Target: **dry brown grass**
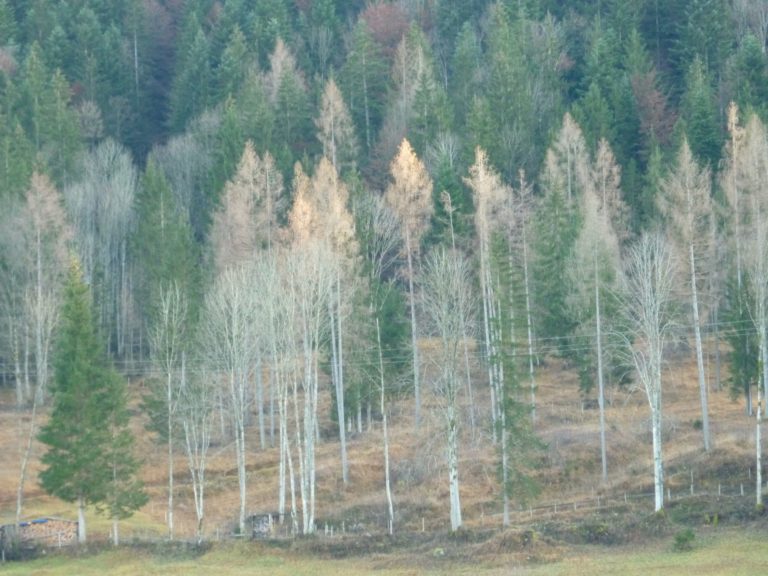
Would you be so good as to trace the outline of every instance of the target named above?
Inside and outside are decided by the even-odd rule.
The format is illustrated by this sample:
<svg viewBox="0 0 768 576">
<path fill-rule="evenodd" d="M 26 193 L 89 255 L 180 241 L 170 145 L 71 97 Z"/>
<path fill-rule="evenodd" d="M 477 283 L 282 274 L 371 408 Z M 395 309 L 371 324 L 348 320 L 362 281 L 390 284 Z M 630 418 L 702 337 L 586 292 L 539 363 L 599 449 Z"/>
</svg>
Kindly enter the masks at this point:
<svg viewBox="0 0 768 576">
<path fill-rule="evenodd" d="M 648 492 L 652 483 L 649 414 L 645 396 L 641 390 L 611 388 L 608 397 L 607 422 L 609 482 L 600 482 L 598 410 L 583 407 L 576 374 L 557 359 L 549 359 L 537 372 L 537 432 L 547 445 L 540 458 L 542 466 L 536 473 L 543 490 L 535 506 L 577 500 L 598 495 Z M 733 403 L 725 391 L 712 391 L 709 398 L 714 450 L 711 455 L 703 455 L 701 434 L 693 425 L 700 418 L 696 370 L 692 354 L 684 354 L 664 374 L 665 454 L 669 486 L 675 491 L 688 488 L 692 469 L 695 483 L 703 487 L 745 481 L 751 464 L 754 422 L 744 417 L 742 402 Z M 432 397 L 425 379 L 422 425 L 414 429 L 411 401 L 406 398 L 391 405 L 390 442 L 393 487 L 398 523 L 400 528 L 445 530 L 448 524 L 448 487 L 438 399 Z M 321 522 L 337 523 L 347 518 L 364 519 L 366 530 L 384 530 L 386 509 L 381 424 L 374 420 L 372 430 L 349 436 L 350 482 L 345 488 L 342 484 L 338 446 L 330 419 L 330 394 L 324 393 L 321 407 L 323 439 L 317 450 L 317 518 Z M 463 513 L 468 526 L 500 525 L 496 458 L 488 430 L 489 396 L 482 366 L 473 367 L 475 400 L 481 425 L 472 439 L 465 421 L 460 456 Z M 126 526 L 129 533 L 164 533 L 167 492 L 166 451 L 145 432 L 139 416 L 133 420 L 139 452 L 145 460 L 142 475 L 151 500 Z M 206 504 L 206 529 L 210 535 L 231 529 L 238 505 L 237 476 L 232 445 L 220 444 L 211 447 Z M 0 520 L 13 519 L 19 462 L 19 422 L 28 421 L 28 414 L 11 409 L 13 398 L 8 391 L 0 391 Z M 277 510 L 278 449 L 260 450 L 256 420 L 249 434 L 248 506 L 253 512 Z M 74 507 L 43 495 L 36 482 L 42 447 L 35 443 L 26 490 L 25 515 L 54 514 L 72 518 Z M 176 534 L 190 536 L 194 529 L 194 511 L 185 460 L 179 448 L 176 460 Z M 434 343 L 424 342 L 423 353 L 427 356 Z"/>
</svg>

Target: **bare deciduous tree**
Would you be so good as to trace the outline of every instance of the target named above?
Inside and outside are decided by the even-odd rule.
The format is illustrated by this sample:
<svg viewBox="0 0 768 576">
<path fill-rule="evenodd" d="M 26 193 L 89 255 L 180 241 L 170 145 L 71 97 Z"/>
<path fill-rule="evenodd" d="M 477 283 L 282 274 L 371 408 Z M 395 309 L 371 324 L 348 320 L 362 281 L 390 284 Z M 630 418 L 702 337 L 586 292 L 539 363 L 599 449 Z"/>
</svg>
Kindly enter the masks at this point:
<svg viewBox="0 0 768 576">
<path fill-rule="evenodd" d="M 212 372 L 226 375 L 224 385 L 228 393 L 229 413 L 234 428 L 236 457 L 239 485 L 239 525 L 241 532 L 245 529 L 247 476 L 246 471 L 246 437 L 245 432 L 251 400 L 249 392 L 249 376 L 256 353 L 257 343 L 256 297 L 250 267 L 228 268 L 216 281 L 205 301 L 201 328 L 205 345 L 205 354 Z"/>
<path fill-rule="evenodd" d="M 130 270 L 127 257 L 128 241 L 134 218 L 134 201 L 138 184 L 138 174 L 129 152 L 119 144 L 108 138 L 82 158 L 80 179 L 65 190 L 64 195 L 69 217 L 74 229 L 74 240 L 81 260 L 86 281 L 92 285 L 97 303 L 97 315 L 100 325 L 121 354 L 125 351 L 132 304 L 130 298 Z"/>
<path fill-rule="evenodd" d="M 487 357 L 489 382 L 491 390 L 491 412 L 495 439 L 498 433 L 497 424 L 500 415 L 497 406 L 504 383 L 504 372 L 501 354 L 502 336 L 510 327 L 502 325 L 500 314 L 500 301 L 507 299 L 508 295 L 499 293 L 499 271 L 492 266 L 491 245 L 493 236 L 501 232 L 501 227 L 506 218 L 505 210 L 512 190 L 502 183 L 500 176 L 488 163 L 487 156 L 484 150 L 477 148 L 475 152 L 475 162 L 469 169 L 470 177 L 465 179 L 465 183 L 473 191 L 475 207 L 475 224 L 478 240 L 478 252 L 480 263 L 480 283 L 482 296 L 484 341 Z"/>
<path fill-rule="evenodd" d="M 423 308 L 440 343 L 436 359 L 437 373 L 434 382 L 434 391 L 440 402 L 446 437 L 446 452 L 449 481 L 451 530 L 456 531 L 462 524 L 459 477 L 459 457 L 458 452 L 459 418 L 458 401 L 461 388 L 460 367 L 460 348 L 465 332 L 471 330 L 474 318 L 474 304 L 470 268 L 466 260 L 457 252 L 438 249 L 429 256 L 424 267 L 422 298 Z"/>
<path fill-rule="evenodd" d="M 351 117 L 342 95 L 332 77 L 326 83 L 321 100 L 320 115 L 315 121 L 318 132 L 317 136 L 323 148 L 323 155 L 328 158 L 336 171 L 340 173 L 354 170 L 358 149 L 357 137 Z"/>
<path fill-rule="evenodd" d="M 644 390 L 650 407 L 652 432 L 655 510 L 660 511 L 664 505 L 664 481 L 662 447 L 662 369 L 664 349 L 671 336 L 674 325 L 673 313 L 675 266 L 666 238 L 657 233 L 644 235 L 628 249 L 624 273 L 624 288 L 622 296 L 622 305 L 627 324 L 628 334 L 623 336 L 628 356 Z"/>
<path fill-rule="evenodd" d="M 414 261 L 420 252 L 420 242 L 429 225 L 429 220 L 433 212 L 432 195 L 432 182 L 423 163 L 418 158 L 407 140 L 403 140 L 390 168 L 392 180 L 386 191 L 385 198 L 400 220 L 404 239 L 404 251 L 407 263 L 407 276 L 410 302 L 415 406 L 415 421 L 419 423 L 421 401 L 419 375 L 418 333 L 415 310 L 414 277 Z"/>
<path fill-rule="evenodd" d="M 163 373 L 165 390 L 163 406 L 166 418 L 168 450 L 168 502 L 167 519 L 169 538 L 174 538 L 174 450 L 176 414 L 179 401 L 179 396 L 182 391 L 179 373 L 182 357 L 185 352 L 188 315 L 188 305 L 186 296 L 175 282 L 170 285 L 161 287 L 159 296 L 160 300 L 154 324 L 150 333 L 150 352 L 153 363 Z"/>
<path fill-rule="evenodd" d="M 544 177 L 547 187 L 555 187 L 562 192 L 569 204 L 575 200 L 588 185 L 590 177 L 589 170 L 589 157 L 585 141 L 580 127 L 573 119 L 570 114 L 566 113 L 563 119 L 563 124 L 556 139 L 548 150 L 546 155 Z"/>
<path fill-rule="evenodd" d="M 609 210 L 600 196 L 600 188 L 589 187 L 584 193 L 581 199 L 583 224 L 575 246 L 569 273 L 573 282 L 574 291 L 571 304 L 582 324 L 581 329 L 588 333 L 588 338 L 595 341 L 595 355 L 598 386 L 598 398 L 600 429 L 600 443 L 602 478 L 607 481 L 607 461 L 605 416 L 604 340 L 605 336 L 604 303 L 605 292 L 615 288 L 614 284 L 619 268 L 619 243 Z"/>
<path fill-rule="evenodd" d="M 700 297 L 701 287 L 705 279 L 704 271 L 706 267 L 705 257 L 709 252 L 709 246 L 712 212 L 710 190 L 710 172 L 707 167 L 700 169 L 685 138 L 678 155 L 676 168 L 662 183 L 663 193 L 660 197 L 661 211 L 665 216 L 671 229 L 677 250 L 686 257 L 679 260 L 687 261 L 687 271 L 683 272 L 688 278 L 691 307 L 692 311 L 701 408 L 703 441 L 705 450 L 709 451 L 711 446 L 708 403 L 708 390 L 704 365 L 700 313 Z"/>
<path fill-rule="evenodd" d="M 186 355 L 182 351 L 181 360 L 178 405 L 176 414 L 184 434 L 184 444 L 192 485 L 196 519 L 196 536 L 199 543 L 202 539 L 203 529 L 205 496 L 207 460 L 207 455 L 211 440 L 215 402 L 215 394 L 212 388 L 213 375 L 207 372 L 188 378 L 186 372 Z"/>
</svg>

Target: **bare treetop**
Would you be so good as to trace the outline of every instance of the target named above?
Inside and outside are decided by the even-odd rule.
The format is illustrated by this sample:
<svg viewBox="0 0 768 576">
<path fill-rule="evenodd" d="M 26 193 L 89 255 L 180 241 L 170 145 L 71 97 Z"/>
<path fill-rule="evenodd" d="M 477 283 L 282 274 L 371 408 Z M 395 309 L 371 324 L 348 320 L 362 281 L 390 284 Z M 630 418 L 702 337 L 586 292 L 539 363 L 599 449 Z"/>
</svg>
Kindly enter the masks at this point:
<svg viewBox="0 0 768 576">
<path fill-rule="evenodd" d="M 629 209 L 622 197 L 620 188 L 621 180 L 621 169 L 616 160 L 609 143 L 602 137 L 599 142 L 591 175 L 591 180 L 600 203 L 599 208 L 613 224 L 614 230 L 620 242 L 625 241 L 629 235 Z"/>
<path fill-rule="evenodd" d="M 216 266 L 219 273 L 230 267 L 246 262 L 253 257 L 256 246 L 256 228 L 253 216 L 255 211 L 256 195 L 255 179 L 256 155 L 250 140 L 246 145 L 236 173 L 231 181 L 226 183 L 220 208 L 214 215 L 211 235 Z"/>
<path fill-rule="evenodd" d="M 570 203 L 588 186 L 590 177 L 589 170 L 589 156 L 581 128 L 567 112 L 564 116 L 562 128 L 547 152 L 544 171 L 544 187 L 559 189 Z"/>
<path fill-rule="evenodd" d="M 661 183 L 663 194 L 659 196 L 660 210 L 668 220 L 672 230 L 673 237 L 680 248 L 687 251 L 691 245 L 695 250 L 697 259 L 701 259 L 700 251 L 709 241 L 711 236 L 709 230 L 711 225 L 712 207 L 710 191 L 711 187 L 711 175 L 708 167 L 700 167 L 694 157 L 686 139 L 685 138 L 678 154 L 676 167 Z"/>
<path fill-rule="evenodd" d="M 385 194 L 385 198 L 398 216 L 405 229 L 405 234 L 411 250 L 417 251 L 422 237 L 426 231 L 433 211 L 432 194 L 433 184 L 425 166 L 415 153 L 407 139 L 403 139 L 397 154 L 391 164 L 392 183 L 388 187 Z"/>
<path fill-rule="evenodd" d="M 338 171 L 354 167 L 358 148 L 357 138 L 354 125 L 342 94 L 334 80 L 330 78 L 326 84 L 322 97 L 319 117 L 314 121 L 318 131 L 317 136 L 323 147 L 323 155 L 330 160 L 334 168 Z"/>
<path fill-rule="evenodd" d="M 268 98 L 273 105 L 277 102 L 278 95 L 282 81 L 289 74 L 294 76 L 297 80 L 302 89 L 306 89 L 304 80 L 298 69 L 295 57 L 282 39 L 278 37 L 273 51 L 269 58 L 270 64 L 270 69 L 265 78 L 265 85 Z"/>
<path fill-rule="evenodd" d="M 492 229 L 502 225 L 508 219 L 504 210 L 512 193 L 511 188 L 503 183 L 498 172 L 489 166 L 486 152 L 478 147 L 475 152 L 475 163 L 469 168 L 470 178 L 464 178 L 465 184 L 473 190 L 475 206 L 475 222 L 481 242 L 486 243 L 490 241 L 490 233 Z"/>
</svg>

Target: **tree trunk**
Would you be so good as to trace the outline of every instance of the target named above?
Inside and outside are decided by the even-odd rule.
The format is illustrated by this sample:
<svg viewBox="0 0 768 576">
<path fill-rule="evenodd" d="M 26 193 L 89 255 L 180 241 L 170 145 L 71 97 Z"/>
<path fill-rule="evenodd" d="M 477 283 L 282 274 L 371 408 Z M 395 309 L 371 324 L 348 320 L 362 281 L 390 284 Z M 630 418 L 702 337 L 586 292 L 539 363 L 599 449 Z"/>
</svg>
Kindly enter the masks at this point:
<svg viewBox="0 0 768 576">
<path fill-rule="evenodd" d="M 16 510 L 16 524 L 20 521 L 23 505 L 23 497 L 28 465 L 31 453 L 32 444 L 35 437 L 36 427 L 36 413 L 38 405 L 41 399 L 41 393 L 39 388 L 33 398 L 33 404 L 30 419 L 29 432 L 27 436 L 25 449 L 22 455 L 22 459 L 20 469 L 19 483 L 17 491 Z M 21 415 L 20 417 L 20 429 L 21 427 Z"/>
<path fill-rule="evenodd" d="M 607 480 L 607 456 L 605 432 L 605 401 L 602 348 L 600 295 L 598 267 L 596 250 L 593 254 L 594 266 L 595 298 L 596 324 L 597 371 L 598 375 L 598 394 L 599 416 L 600 439 L 602 474 L 602 478 L 604 482 Z"/>
<path fill-rule="evenodd" d="M 503 506 L 503 511 L 502 522 L 504 528 L 510 526 L 510 501 L 508 492 L 509 480 L 509 466 L 508 443 L 508 436 L 506 426 L 506 412 L 503 408 L 500 413 L 500 428 L 502 459 L 502 484 Z"/>
<path fill-rule="evenodd" d="M 168 532 L 170 541 L 174 539 L 174 519 L 173 515 L 174 509 L 174 472 L 173 449 L 173 421 L 172 398 L 172 376 L 170 372 L 167 375 L 167 402 L 168 418 L 167 422 L 168 444 Z"/>
<path fill-rule="evenodd" d="M 761 394 L 758 386 L 757 397 L 756 435 L 756 507 L 762 507 L 763 503 L 762 492 L 762 460 L 761 437 L 761 425 L 762 415 Z"/>
<path fill-rule="evenodd" d="M 421 402 L 420 393 L 419 370 L 418 340 L 415 307 L 415 298 L 413 286 L 413 278 L 412 249 L 410 245 L 409 233 L 406 228 L 406 244 L 408 275 L 408 279 L 410 306 L 412 337 L 413 370 L 414 380 L 415 416 L 415 425 L 418 430 L 420 423 L 420 416 Z"/>
<path fill-rule="evenodd" d="M 710 438 L 708 408 L 708 393 L 703 360 L 703 348 L 699 315 L 698 294 L 696 283 L 696 273 L 695 258 L 693 244 L 689 244 L 689 255 L 691 279 L 692 298 L 692 302 L 697 364 L 701 407 L 702 415 L 702 429 L 705 452 L 710 450 Z"/>
<path fill-rule="evenodd" d="M 346 487 L 348 483 L 348 469 L 345 422 L 344 389 L 342 371 L 342 356 L 341 315 L 340 280 L 337 275 L 336 289 L 336 303 L 329 308 L 329 317 L 331 332 L 332 370 L 333 379 L 335 386 L 337 415 L 339 434 L 343 486 Z"/>
<path fill-rule="evenodd" d="M 259 431 L 260 447 L 262 450 L 266 449 L 266 430 L 265 425 L 264 402 L 263 380 L 262 365 L 262 360 L 261 353 L 257 351 L 257 357 L 255 367 L 257 412 Z"/>
<path fill-rule="evenodd" d="M 533 337 L 531 304 L 527 244 L 525 228 L 523 225 L 523 266 L 525 290 L 526 314 L 527 338 L 530 387 L 531 409 L 531 415 L 532 423 L 536 422 L 536 388 L 534 372 Z"/>
<path fill-rule="evenodd" d="M 382 415 L 382 426 L 384 457 L 385 479 L 385 487 L 388 505 L 388 533 L 393 536 L 394 528 L 394 512 L 390 480 L 388 428 L 387 414 L 385 408 L 385 384 L 383 358 L 379 320 L 376 316 L 376 324 L 379 362 L 381 391 L 380 398 L 380 408 Z"/>
<path fill-rule="evenodd" d="M 85 502 L 82 496 L 78 498 L 78 543 L 82 544 L 86 543 L 86 531 L 85 508 Z"/>
<path fill-rule="evenodd" d="M 448 435 L 448 458 L 449 478 L 450 500 L 450 511 L 451 531 L 455 532 L 462 526 L 462 519 L 459 486 L 458 455 L 458 433 L 455 415 L 451 415 L 449 424 Z"/>
<path fill-rule="evenodd" d="M 661 428 L 662 424 L 660 399 L 660 395 L 652 400 L 652 425 L 653 447 L 654 488 L 655 500 L 655 511 L 657 512 L 663 509 L 664 505 L 664 487 L 663 470 L 662 447 L 662 432 Z"/>
</svg>

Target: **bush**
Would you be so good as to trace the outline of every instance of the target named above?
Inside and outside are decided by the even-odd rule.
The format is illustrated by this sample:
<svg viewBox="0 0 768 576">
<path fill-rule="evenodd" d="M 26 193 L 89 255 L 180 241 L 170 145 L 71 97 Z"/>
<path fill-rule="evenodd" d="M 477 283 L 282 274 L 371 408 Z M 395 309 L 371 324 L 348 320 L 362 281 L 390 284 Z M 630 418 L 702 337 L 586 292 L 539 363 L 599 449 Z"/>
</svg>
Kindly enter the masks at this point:
<svg viewBox="0 0 768 576">
<path fill-rule="evenodd" d="M 695 534 L 691 528 L 687 528 L 676 533 L 674 537 L 673 549 L 678 552 L 689 551 L 693 549 L 693 543 L 695 538 Z"/>
</svg>

